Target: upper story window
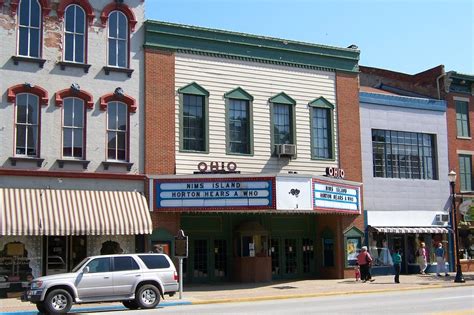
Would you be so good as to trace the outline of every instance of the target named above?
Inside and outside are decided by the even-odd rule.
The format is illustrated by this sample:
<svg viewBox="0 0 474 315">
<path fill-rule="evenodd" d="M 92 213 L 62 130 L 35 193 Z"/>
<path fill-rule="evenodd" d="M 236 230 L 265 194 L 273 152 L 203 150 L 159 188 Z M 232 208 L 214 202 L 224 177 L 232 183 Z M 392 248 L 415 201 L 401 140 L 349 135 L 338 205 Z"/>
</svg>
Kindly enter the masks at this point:
<svg viewBox="0 0 474 315">
<path fill-rule="evenodd" d="M 119 11 L 113 11 L 109 14 L 108 21 L 108 66 L 127 68 L 128 66 L 128 40 L 129 36 L 128 31 L 128 20 L 126 16 L 123 12 Z"/>
<path fill-rule="evenodd" d="M 252 154 L 252 113 L 251 106 L 253 99 L 253 97 L 241 88 L 237 88 L 225 94 L 227 110 L 226 108 L 227 124 L 227 154 Z"/>
<path fill-rule="evenodd" d="M 435 154 L 436 152 L 436 139 L 435 135 L 420 133 L 397 131 L 372 129 L 373 160 L 373 167 L 374 177 L 395 178 L 426 179 L 437 179 L 437 162 Z"/>
<path fill-rule="evenodd" d="M 18 20 L 19 22 L 18 49 L 18 55 L 33 58 L 39 58 L 41 54 L 42 23 L 42 8 L 38 0 L 21 0 L 19 6 Z"/>
<path fill-rule="evenodd" d="M 180 134 L 180 149 L 182 150 L 189 151 L 208 152 L 208 99 L 209 93 L 203 88 L 196 83 L 192 83 L 178 90 L 180 94 L 180 123 L 181 127 Z"/>
<path fill-rule="evenodd" d="M 81 6 L 74 4 L 67 6 L 65 13 L 64 34 L 64 60 L 66 61 L 78 63 L 85 63 L 86 59 L 86 14 L 84 10 Z"/>
<path fill-rule="evenodd" d="M 334 159 L 333 129 L 333 115 L 334 105 L 328 101 L 323 96 L 309 103 L 310 108 L 311 122 L 311 148 L 312 158 L 321 159 Z"/>
<path fill-rule="evenodd" d="M 108 119 L 107 126 L 107 160 L 127 161 L 128 155 L 128 134 L 129 130 L 128 125 L 128 113 L 127 104 L 117 101 L 112 101 L 107 104 L 107 115 Z"/>
<path fill-rule="evenodd" d="M 470 137 L 469 118 L 469 113 L 468 102 L 466 101 L 461 101 L 457 100 L 455 101 L 456 111 L 457 135 L 459 137 Z"/>
<path fill-rule="evenodd" d="M 82 159 L 84 158 L 84 127 L 85 111 L 84 100 L 76 97 L 68 97 L 63 100 L 63 157 Z"/>
<path fill-rule="evenodd" d="M 39 97 L 36 95 L 27 93 L 16 94 L 16 119 L 15 123 L 16 135 L 15 156 L 39 157 L 39 137 L 40 115 Z"/>
<path fill-rule="evenodd" d="M 269 99 L 271 106 L 271 118 L 272 138 L 272 142 L 273 146 L 280 144 L 296 144 L 296 131 L 295 126 L 296 122 L 295 117 L 295 107 L 296 103 L 293 99 L 283 92 Z"/>
<path fill-rule="evenodd" d="M 472 156 L 470 155 L 459 155 L 459 159 L 460 179 L 460 189 L 461 191 L 470 192 L 472 191 L 473 177 L 472 170 Z"/>
</svg>

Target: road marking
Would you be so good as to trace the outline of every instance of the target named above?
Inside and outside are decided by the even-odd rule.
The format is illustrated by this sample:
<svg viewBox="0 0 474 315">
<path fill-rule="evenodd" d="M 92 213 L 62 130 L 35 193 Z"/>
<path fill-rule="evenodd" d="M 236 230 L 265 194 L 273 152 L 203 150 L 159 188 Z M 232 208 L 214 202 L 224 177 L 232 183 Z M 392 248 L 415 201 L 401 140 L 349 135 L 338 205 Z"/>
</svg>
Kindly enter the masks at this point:
<svg viewBox="0 0 474 315">
<path fill-rule="evenodd" d="M 454 299 L 469 298 L 473 298 L 474 295 L 468 295 L 466 296 L 455 296 L 451 297 L 437 298 L 432 299 L 434 300 L 445 300 Z"/>
</svg>

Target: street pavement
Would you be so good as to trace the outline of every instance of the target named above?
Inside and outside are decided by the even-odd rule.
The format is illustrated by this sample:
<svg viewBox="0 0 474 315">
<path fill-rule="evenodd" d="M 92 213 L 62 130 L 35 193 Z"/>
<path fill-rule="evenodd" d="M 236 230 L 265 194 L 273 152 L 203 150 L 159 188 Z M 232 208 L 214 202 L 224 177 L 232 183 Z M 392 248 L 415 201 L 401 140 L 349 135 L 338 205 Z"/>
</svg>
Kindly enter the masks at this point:
<svg viewBox="0 0 474 315">
<path fill-rule="evenodd" d="M 158 306 L 163 307 L 174 305 L 189 305 L 219 303 L 263 301 L 267 300 L 301 298 L 374 293 L 394 291 L 403 291 L 465 286 L 474 286 L 474 272 L 464 273 L 466 284 L 454 283 L 454 272 L 448 277 L 438 277 L 434 274 L 420 275 L 401 275 L 399 284 L 393 283 L 393 276 L 380 276 L 374 277 L 375 281 L 364 283 L 350 279 L 324 280 L 301 280 L 275 281 L 263 283 L 242 284 L 238 283 L 206 284 L 185 285 L 182 298 L 179 300 L 179 292 L 172 298 L 166 297 Z M 0 314 L 18 315 L 35 314 L 36 306 L 30 303 L 22 302 L 18 299 L 0 299 Z M 124 309 L 121 303 L 101 303 L 99 304 L 83 304 L 73 306 L 72 312 L 91 312 Z"/>
</svg>

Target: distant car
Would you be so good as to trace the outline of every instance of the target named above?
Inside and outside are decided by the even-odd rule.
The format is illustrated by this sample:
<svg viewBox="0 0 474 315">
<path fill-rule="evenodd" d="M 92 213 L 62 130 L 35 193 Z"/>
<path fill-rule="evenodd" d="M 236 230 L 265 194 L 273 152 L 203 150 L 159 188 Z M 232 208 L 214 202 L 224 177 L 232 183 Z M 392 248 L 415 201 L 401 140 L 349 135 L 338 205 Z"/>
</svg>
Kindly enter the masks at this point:
<svg viewBox="0 0 474 315">
<path fill-rule="evenodd" d="M 58 274 L 36 278 L 31 282 L 29 287 L 22 297 L 22 300 L 34 303 L 40 312 L 50 314 L 60 314 L 67 313 L 74 304 L 101 302 L 121 301 L 126 308 L 133 309 L 147 309 L 156 307 L 164 295 L 173 296 L 178 289 L 178 276 L 174 265 L 168 256 L 164 254 L 122 254 L 118 255 L 112 255 L 94 256 L 86 258 L 69 273 Z"/>
</svg>

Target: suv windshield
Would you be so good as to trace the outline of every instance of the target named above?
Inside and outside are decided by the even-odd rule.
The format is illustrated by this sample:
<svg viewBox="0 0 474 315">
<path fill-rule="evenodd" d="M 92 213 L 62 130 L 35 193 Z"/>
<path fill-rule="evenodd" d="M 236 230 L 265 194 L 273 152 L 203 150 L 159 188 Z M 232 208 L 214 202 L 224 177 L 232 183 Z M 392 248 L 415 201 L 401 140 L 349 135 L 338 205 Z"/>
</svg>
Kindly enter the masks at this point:
<svg viewBox="0 0 474 315">
<path fill-rule="evenodd" d="M 87 262 L 89 258 L 87 258 L 83 259 L 77 266 L 72 269 L 72 272 L 76 272 Z"/>
</svg>

